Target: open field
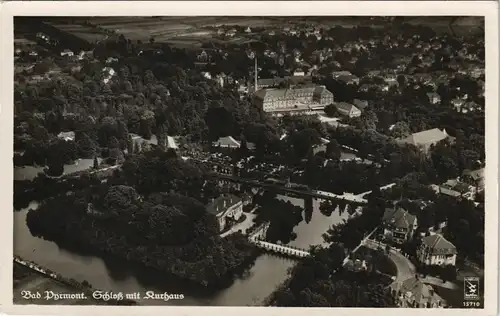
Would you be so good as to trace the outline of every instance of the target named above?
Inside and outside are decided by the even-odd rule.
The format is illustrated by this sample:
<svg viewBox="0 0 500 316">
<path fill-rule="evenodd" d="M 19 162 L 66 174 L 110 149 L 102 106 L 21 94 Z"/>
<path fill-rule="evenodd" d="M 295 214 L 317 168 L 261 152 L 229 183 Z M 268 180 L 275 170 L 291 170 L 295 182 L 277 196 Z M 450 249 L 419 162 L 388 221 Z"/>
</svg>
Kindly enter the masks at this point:
<svg viewBox="0 0 500 316">
<path fill-rule="evenodd" d="M 381 27 L 389 21 L 378 18 L 343 16 L 321 17 L 215 17 L 191 16 L 185 17 L 179 16 L 145 17 L 90 17 L 74 18 L 70 21 L 66 21 L 62 18 L 55 19 L 51 24 L 55 27 L 91 42 L 105 40 L 108 36 L 107 31 L 124 36 L 128 39 L 135 41 L 139 40 L 146 42 L 151 38 L 160 43 L 169 43 L 176 46 L 191 47 L 198 47 L 208 40 L 218 41 L 216 37 L 216 28 L 223 25 L 234 25 L 256 27 L 279 28 L 286 25 L 301 24 L 305 23 L 327 28 L 337 26 L 349 27 L 364 26 Z M 427 26 L 440 33 L 445 32 L 463 35 L 483 31 L 483 19 L 479 17 L 400 17 L 398 21 L 416 25 Z M 237 40 L 243 42 L 248 40 L 247 36 Z M 92 25 L 85 25 L 87 21 Z"/>
<path fill-rule="evenodd" d="M 91 26 L 77 24 L 49 23 L 49 24 L 58 29 L 71 34 L 84 40 L 91 43 L 105 40 L 110 37 L 103 31 Z"/>
</svg>

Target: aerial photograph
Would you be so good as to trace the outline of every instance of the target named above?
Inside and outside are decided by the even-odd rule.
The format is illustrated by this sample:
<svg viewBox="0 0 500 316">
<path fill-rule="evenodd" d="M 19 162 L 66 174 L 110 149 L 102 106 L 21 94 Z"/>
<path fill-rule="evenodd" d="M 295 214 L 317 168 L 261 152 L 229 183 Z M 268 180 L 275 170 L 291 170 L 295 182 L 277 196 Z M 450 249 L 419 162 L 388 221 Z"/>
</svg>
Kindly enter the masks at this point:
<svg viewBox="0 0 500 316">
<path fill-rule="evenodd" d="M 485 232 L 485 43 L 484 16 L 150 16 L 14 17 L 14 137 L 13 142 L 14 208 L 13 298 L 16 305 L 271 306 L 283 307 L 484 308 Z"/>
</svg>

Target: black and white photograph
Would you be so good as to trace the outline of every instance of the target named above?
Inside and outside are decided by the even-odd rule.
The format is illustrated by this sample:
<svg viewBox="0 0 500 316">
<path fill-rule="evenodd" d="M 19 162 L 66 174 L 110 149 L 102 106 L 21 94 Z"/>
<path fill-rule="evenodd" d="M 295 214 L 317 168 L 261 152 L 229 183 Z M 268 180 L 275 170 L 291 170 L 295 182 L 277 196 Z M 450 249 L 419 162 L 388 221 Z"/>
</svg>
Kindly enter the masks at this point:
<svg viewBox="0 0 500 316">
<path fill-rule="evenodd" d="M 13 16 L 13 132 L 13 305 L 26 305 L 339 307 L 386 308 L 485 309 L 486 286 L 486 216 L 486 182 L 496 184 L 497 164 L 488 153 L 486 122 L 487 112 L 485 91 L 486 63 L 485 16 L 368 15 L 332 16 L 203 16 L 134 16 L 131 10 L 129 16 Z M 497 204 L 489 204 L 490 212 L 498 212 Z M 497 256 L 497 248 L 487 255 Z"/>
</svg>

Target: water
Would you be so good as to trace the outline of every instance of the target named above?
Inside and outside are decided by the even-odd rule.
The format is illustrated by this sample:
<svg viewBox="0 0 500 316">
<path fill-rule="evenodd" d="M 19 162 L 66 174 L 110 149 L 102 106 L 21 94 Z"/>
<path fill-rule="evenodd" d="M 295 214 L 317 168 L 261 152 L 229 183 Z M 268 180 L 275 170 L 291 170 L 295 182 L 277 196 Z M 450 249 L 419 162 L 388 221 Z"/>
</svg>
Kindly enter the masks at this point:
<svg viewBox="0 0 500 316">
<path fill-rule="evenodd" d="M 226 289 L 211 293 L 204 293 L 198 289 L 186 288 L 181 281 L 164 278 L 160 280 L 158 275 L 150 271 L 144 271 L 137 267 L 130 267 L 122 261 L 111 261 L 88 255 L 75 253 L 61 248 L 55 243 L 38 238 L 32 236 L 26 224 L 26 215 L 29 208 L 36 208 L 37 204 L 33 201 L 28 208 L 14 213 L 14 253 L 27 260 L 33 261 L 66 277 L 81 281 L 86 280 L 96 288 L 117 292 L 131 293 L 152 290 L 156 292 L 167 292 L 171 294 L 184 294 L 186 299 L 169 302 L 145 300 L 140 304 L 147 304 L 164 305 L 162 304 L 201 306 L 234 306 L 257 305 L 270 294 L 287 278 L 287 270 L 294 265 L 296 261 L 267 254 L 260 255 L 251 269 Z M 319 212 L 319 200 L 313 200 L 313 213 L 309 224 L 304 219 L 294 230 L 299 237 L 289 244 L 306 249 L 311 245 L 323 244 L 322 235 L 331 225 L 339 222 L 346 217 L 346 212 L 341 216 L 335 211 L 329 218 Z M 281 196 L 283 200 L 288 200 L 294 204 L 303 207 L 305 200 Z"/>
<path fill-rule="evenodd" d="M 14 167 L 14 180 L 31 180 L 35 178 L 39 173 L 43 173 L 43 169 L 46 167 L 22 166 L 24 167 Z M 94 159 L 78 159 L 74 164 L 68 165 L 64 165 L 64 174 L 68 174 L 73 173 L 91 168 L 93 165 Z M 98 158 L 100 163 L 103 159 Z"/>
</svg>

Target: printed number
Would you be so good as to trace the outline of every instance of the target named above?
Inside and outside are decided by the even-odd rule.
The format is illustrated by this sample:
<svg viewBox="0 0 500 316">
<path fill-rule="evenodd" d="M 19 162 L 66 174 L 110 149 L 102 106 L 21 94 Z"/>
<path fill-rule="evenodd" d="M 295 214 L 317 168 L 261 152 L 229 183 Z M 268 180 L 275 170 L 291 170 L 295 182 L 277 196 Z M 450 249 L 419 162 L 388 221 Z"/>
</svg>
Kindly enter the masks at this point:
<svg viewBox="0 0 500 316">
<path fill-rule="evenodd" d="M 464 307 L 480 307 L 481 303 L 480 302 L 468 301 L 464 301 L 463 303 Z"/>
</svg>

